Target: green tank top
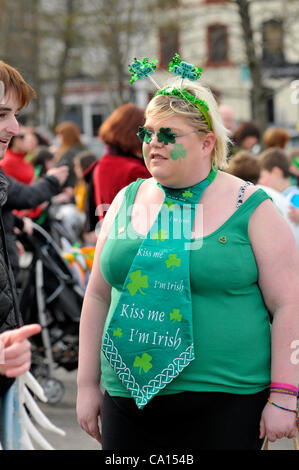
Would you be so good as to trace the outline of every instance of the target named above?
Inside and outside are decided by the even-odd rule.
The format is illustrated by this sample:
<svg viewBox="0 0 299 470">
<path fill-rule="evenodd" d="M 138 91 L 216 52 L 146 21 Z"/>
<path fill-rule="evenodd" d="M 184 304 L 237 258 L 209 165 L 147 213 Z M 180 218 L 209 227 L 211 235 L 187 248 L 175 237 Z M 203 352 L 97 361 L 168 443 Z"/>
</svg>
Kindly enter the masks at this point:
<svg viewBox="0 0 299 470">
<path fill-rule="evenodd" d="M 159 394 L 163 395 L 188 391 L 210 391 L 243 394 L 257 393 L 270 385 L 270 320 L 258 283 L 258 272 L 248 233 L 248 224 L 250 216 L 259 204 L 269 197 L 262 189 L 258 189 L 240 206 L 224 224 L 212 233 L 200 239 L 193 239 L 191 243 L 202 242 L 202 248 L 190 251 L 190 273 L 192 298 L 195 359 L 184 369 L 182 373 L 162 390 Z M 130 220 L 131 209 L 138 189 L 144 179 L 138 179 L 127 187 L 123 201 L 103 249 L 100 261 L 100 269 L 105 279 L 111 286 L 111 303 L 104 329 L 105 334 L 131 265 L 144 237 L 133 229 Z M 102 384 L 111 396 L 130 397 L 102 352 L 101 356 Z M 181 288 L 180 286 L 166 284 L 161 287 L 168 290 Z"/>
</svg>

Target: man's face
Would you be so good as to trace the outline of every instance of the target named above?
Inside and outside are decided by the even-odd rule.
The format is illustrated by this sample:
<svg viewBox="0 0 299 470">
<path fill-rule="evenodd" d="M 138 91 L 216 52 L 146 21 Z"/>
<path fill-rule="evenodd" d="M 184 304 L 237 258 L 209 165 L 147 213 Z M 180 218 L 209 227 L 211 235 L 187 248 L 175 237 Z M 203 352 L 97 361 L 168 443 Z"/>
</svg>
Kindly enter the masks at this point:
<svg viewBox="0 0 299 470">
<path fill-rule="evenodd" d="M 19 124 L 17 120 L 17 116 L 19 109 L 19 104 L 16 99 L 13 93 L 9 93 L 1 100 L 0 107 L 0 158 L 3 158 L 5 152 L 12 137 L 18 135 L 19 131 Z"/>
</svg>

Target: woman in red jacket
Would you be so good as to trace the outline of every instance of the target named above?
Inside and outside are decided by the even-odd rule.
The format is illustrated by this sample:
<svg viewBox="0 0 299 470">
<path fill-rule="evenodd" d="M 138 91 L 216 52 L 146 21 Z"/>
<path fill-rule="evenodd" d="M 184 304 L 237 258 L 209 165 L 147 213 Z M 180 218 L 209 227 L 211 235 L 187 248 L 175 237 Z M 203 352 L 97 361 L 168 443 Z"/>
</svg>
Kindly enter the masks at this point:
<svg viewBox="0 0 299 470">
<path fill-rule="evenodd" d="M 24 184 L 30 184 L 34 182 L 35 174 L 33 165 L 25 160 L 25 157 L 27 152 L 26 148 L 24 144 L 24 134 L 18 134 L 20 135 L 13 136 L 10 141 L 4 157 L 1 161 L 0 164 L 5 174 L 11 176 L 20 182 Z"/>
<path fill-rule="evenodd" d="M 138 127 L 144 125 L 144 110 L 132 103 L 128 103 L 117 108 L 100 127 L 98 135 L 101 140 L 106 144 L 104 154 L 95 167 L 93 173 L 94 198 L 97 209 L 97 214 L 101 222 L 104 217 L 109 206 L 118 192 L 124 187 L 139 178 L 149 178 L 151 176 L 144 164 L 142 156 L 142 145 L 137 135 Z"/>
</svg>

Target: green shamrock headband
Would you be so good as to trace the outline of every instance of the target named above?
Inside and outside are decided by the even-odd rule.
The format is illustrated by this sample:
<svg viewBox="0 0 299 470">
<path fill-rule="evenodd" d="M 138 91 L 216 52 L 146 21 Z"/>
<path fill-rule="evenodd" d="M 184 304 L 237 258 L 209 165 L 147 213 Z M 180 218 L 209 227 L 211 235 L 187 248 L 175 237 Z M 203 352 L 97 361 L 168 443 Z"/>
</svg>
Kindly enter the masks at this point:
<svg viewBox="0 0 299 470">
<path fill-rule="evenodd" d="M 181 77 L 181 87 L 179 88 L 171 86 L 161 89 L 151 76 L 155 72 L 157 65 L 157 60 L 153 60 L 151 61 L 147 58 L 140 60 L 135 59 L 129 66 L 129 70 L 131 73 L 131 77 L 130 84 L 133 84 L 137 79 L 149 78 L 158 89 L 156 95 L 160 95 L 175 96 L 186 100 L 196 107 L 204 117 L 210 130 L 212 130 L 211 120 L 210 119 L 208 113 L 209 108 L 206 101 L 197 98 L 183 87 L 183 80 L 186 79 L 193 81 L 199 79 L 202 73 L 202 68 L 197 68 L 192 64 L 181 60 L 180 56 L 176 53 L 169 65 L 168 69 L 177 76 Z"/>
</svg>

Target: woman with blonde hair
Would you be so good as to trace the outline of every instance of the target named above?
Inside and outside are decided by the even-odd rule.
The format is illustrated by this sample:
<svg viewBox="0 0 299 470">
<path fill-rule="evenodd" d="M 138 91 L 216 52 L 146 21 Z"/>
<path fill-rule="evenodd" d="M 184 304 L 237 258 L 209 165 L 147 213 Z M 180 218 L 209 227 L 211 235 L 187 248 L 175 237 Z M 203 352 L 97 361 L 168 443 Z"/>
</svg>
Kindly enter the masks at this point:
<svg viewBox="0 0 299 470">
<path fill-rule="evenodd" d="M 265 435 L 272 441 L 282 436 L 293 437 L 296 432 L 296 396 L 298 376 L 295 366 L 290 362 L 289 344 L 299 336 L 295 309 L 298 304 L 298 250 L 287 224 L 275 208 L 266 193 L 223 171 L 227 166 L 226 152 L 228 137 L 221 120 L 215 100 L 208 89 L 186 80 L 187 84 L 167 85 L 157 92 L 146 108 L 144 126 L 139 128 L 138 134 L 143 143 L 143 158 L 152 178 L 137 180 L 120 191 L 114 200 L 106 216 L 98 239 L 92 273 L 86 292 L 81 317 L 77 409 L 78 420 L 82 428 L 101 443 L 104 450 L 137 449 L 141 450 L 232 449 L 260 449 Z M 269 311 L 273 315 L 272 338 L 272 364 Z M 282 393 L 276 393 L 274 382 L 281 382 Z M 98 424 L 99 414 L 102 421 L 102 436 Z"/>
</svg>

